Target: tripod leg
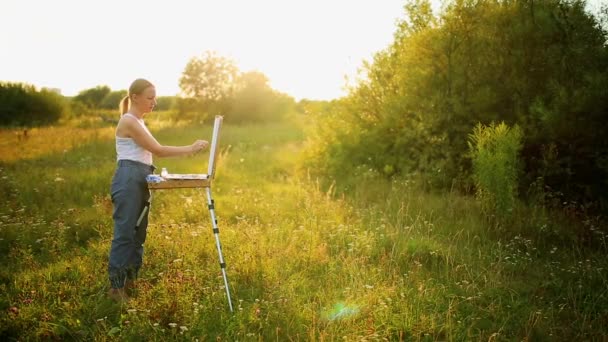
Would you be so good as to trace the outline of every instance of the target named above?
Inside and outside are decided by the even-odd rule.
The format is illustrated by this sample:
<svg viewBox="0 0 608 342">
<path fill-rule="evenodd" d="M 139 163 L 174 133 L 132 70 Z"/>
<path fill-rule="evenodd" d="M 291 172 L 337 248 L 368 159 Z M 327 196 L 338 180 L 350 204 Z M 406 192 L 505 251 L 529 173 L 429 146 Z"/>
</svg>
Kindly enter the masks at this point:
<svg viewBox="0 0 608 342">
<path fill-rule="evenodd" d="M 214 201 L 212 198 L 210 186 L 206 188 L 208 206 L 210 213 L 213 228 L 213 232 L 215 237 L 216 245 L 218 251 L 219 259 L 226 291 L 229 307 L 231 312 L 233 312 L 233 308 L 230 294 L 228 281 L 226 271 L 226 265 L 223 258 L 220 240 L 219 237 L 219 229 L 217 225 L 217 220 L 215 216 L 214 205 Z"/>
</svg>

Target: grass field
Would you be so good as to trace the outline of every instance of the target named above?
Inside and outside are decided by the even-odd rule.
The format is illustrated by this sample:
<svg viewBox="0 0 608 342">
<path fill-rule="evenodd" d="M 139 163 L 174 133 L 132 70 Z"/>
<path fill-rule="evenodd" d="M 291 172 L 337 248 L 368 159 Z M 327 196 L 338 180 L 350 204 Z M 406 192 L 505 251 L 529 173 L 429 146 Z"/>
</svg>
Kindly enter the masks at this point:
<svg viewBox="0 0 608 342">
<path fill-rule="evenodd" d="M 16 131 L 0 130 L 0 340 L 46 340 L 331 341 L 339 340 L 442 341 L 554 341 L 608 340 L 608 237 L 591 222 L 575 223 L 566 216 L 537 208 L 524 208 L 512 227 L 499 227 L 482 218 L 475 200 L 455 194 L 428 194 L 405 181 L 386 181 L 364 176 L 349 193 L 337 195 L 322 188 L 298 165 L 305 137 L 301 125 L 289 122 L 239 127 L 226 123 L 221 134 L 222 153 L 213 187 L 221 239 L 235 312 L 229 312 L 203 192 L 193 189 L 154 191 L 144 262 L 136 294 L 128 305 L 115 304 L 107 298 L 107 257 L 112 236 L 111 203 L 108 192 L 115 165 L 112 127 L 54 127 L 31 130 L 25 138 Z M 198 137 L 209 139 L 211 127 L 173 127 L 158 121 L 150 127 L 163 144 L 188 144 Z M 155 165 L 176 173 L 206 172 L 206 153 L 194 157 L 156 160 Z M 587 226 L 592 234 L 582 240 L 576 232 L 579 225 Z"/>
</svg>

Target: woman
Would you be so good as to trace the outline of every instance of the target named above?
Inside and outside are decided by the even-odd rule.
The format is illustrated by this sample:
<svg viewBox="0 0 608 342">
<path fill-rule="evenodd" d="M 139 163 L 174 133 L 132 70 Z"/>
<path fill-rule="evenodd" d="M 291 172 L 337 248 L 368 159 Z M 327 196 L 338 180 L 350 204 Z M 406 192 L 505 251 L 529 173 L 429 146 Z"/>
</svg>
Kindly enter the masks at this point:
<svg viewBox="0 0 608 342">
<path fill-rule="evenodd" d="M 111 287 L 108 294 L 111 298 L 119 302 L 126 302 L 129 298 L 126 290 L 132 287 L 142 264 L 143 252 L 143 244 L 146 238 L 146 232 L 148 221 L 148 209 L 144 214 L 139 225 L 137 223 L 139 217 L 150 198 L 150 193 L 147 186 L 146 176 L 154 172 L 152 156 L 165 157 L 189 155 L 208 147 L 208 142 L 204 140 L 196 140 L 192 145 L 184 146 L 168 146 L 162 145 L 155 139 L 146 126 L 143 119 L 147 114 L 151 112 L 156 104 L 156 93 L 154 85 L 145 79 L 137 79 L 131 84 L 127 96 L 120 102 L 120 109 L 121 117 L 116 128 L 117 167 L 111 183 L 111 196 L 113 204 L 114 235 L 110 249 L 108 270 Z"/>
</svg>

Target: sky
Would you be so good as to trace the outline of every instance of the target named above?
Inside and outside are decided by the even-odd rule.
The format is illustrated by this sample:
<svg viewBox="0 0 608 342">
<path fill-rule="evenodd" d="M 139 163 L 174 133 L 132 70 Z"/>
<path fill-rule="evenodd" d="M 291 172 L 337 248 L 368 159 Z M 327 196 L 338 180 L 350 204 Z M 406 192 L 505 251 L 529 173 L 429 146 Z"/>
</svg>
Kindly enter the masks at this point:
<svg viewBox="0 0 608 342">
<path fill-rule="evenodd" d="M 233 0 L 211 1 L 204 0 L 142 1 L 106 0 L 102 1 L 70 0 L 0 0 L 0 81 L 23 82 L 40 87 L 60 88 L 62 95 L 72 96 L 83 90 L 100 85 L 107 85 L 113 90 L 127 89 L 134 79 L 144 77 L 156 85 L 158 95 L 175 95 L 179 93 L 179 79 L 190 58 L 202 56 L 205 51 L 213 51 L 236 62 L 241 71 L 260 71 L 268 77 L 273 88 L 299 99 L 332 99 L 344 95 L 345 76 L 354 77 L 363 60 L 371 60 L 374 53 L 388 46 L 392 40 L 397 19 L 402 17 L 403 0 Z"/>
<path fill-rule="evenodd" d="M 179 94 L 179 79 L 189 60 L 210 51 L 233 60 L 241 71 L 260 71 L 269 77 L 272 88 L 292 96 L 297 100 L 304 98 L 326 100 L 345 95 L 346 78 L 353 80 L 365 60 L 371 61 L 375 53 L 385 48 L 392 42 L 397 20 L 403 17 L 403 0 L 146 0 L 52 0 L 0 0 L 0 81 L 23 82 L 40 87 L 58 88 L 64 96 L 72 96 L 83 90 L 105 84 L 113 90 L 127 89 L 134 79 L 142 77 L 154 82 L 159 96 L 170 96 Z M 591 8 L 597 8 L 607 0 L 589 0 Z"/>
</svg>

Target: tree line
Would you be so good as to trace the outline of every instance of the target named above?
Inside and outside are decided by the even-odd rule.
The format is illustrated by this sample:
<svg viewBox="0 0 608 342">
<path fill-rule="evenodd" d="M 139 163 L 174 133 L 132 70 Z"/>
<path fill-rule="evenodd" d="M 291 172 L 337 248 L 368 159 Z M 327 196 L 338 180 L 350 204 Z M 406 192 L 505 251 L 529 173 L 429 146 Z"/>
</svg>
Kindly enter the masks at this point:
<svg viewBox="0 0 608 342">
<path fill-rule="evenodd" d="M 209 51 L 189 60 L 179 80 L 181 96 L 161 96 L 157 98 L 156 110 L 172 110 L 180 120 L 201 121 L 210 116 L 218 114 L 224 115 L 227 120 L 233 123 L 260 122 L 282 119 L 295 109 L 295 101 L 292 97 L 272 89 L 266 75 L 257 71 L 241 72 L 233 61 L 214 52 Z M 108 114 L 103 115 L 106 119 L 116 110 L 121 99 L 127 94 L 127 90 L 112 90 L 108 85 L 101 85 L 81 91 L 75 97 L 66 97 L 47 89 L 38 90 L 30 84 L 2 82 L 0 86 L 0 126 L 30 126 L 52 124 L 63 118 L 97 115 L 102 111 Z"/>
</svg>

